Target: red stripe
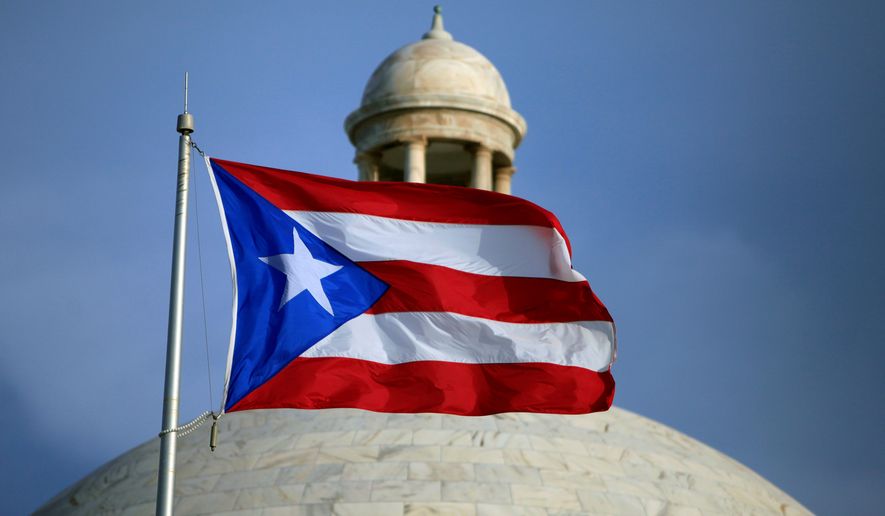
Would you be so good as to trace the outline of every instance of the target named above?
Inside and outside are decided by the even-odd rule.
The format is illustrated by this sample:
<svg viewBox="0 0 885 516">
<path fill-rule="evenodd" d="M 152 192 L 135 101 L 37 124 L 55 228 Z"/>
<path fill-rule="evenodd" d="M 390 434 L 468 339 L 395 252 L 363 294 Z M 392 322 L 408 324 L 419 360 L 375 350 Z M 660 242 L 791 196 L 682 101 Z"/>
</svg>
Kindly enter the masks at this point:
<svg viewBox="0 0 885 516">
<path fill-rule="evenodd" d="M 507 322 L 530 323 L 583 321 L 612 321 L 611 316 L 586 282 L 570 282 L 541 278 L 486 276 L 459 271 L 442 266 L 403 261 L 363 262 L 358 264 L 389 285 L 389 289 L 368 312 L 373 314 L 393 312 L 452 312 L 464 315 Z"/>
<path fill-rule="evenodd" d="M 319 211 L 357 213 L 416 221 L 500 225 L 530 225 L 555 228 L 562 236 L 571 250 L 567 237 L 560 223 L 552 213 L 528 201 L 513 196 L 463 187 L 394 182 L 359 182 L 245 164 L 212 158 L 214 162 L 279 208 L 285 210 Z"/>
<path fill-rule="evenodd" d="M 392 365 L 347 358 L 298 358 L 265 383 L 238 402 L 230 411 L 264 408 L 289 408 L 312 409 L 349 407 L 381 412 L 410 413 L 427 412 L 477 416 L 506 412 L 525 412 L 578 414 L 608 410 L 614 396 L 614 381 L 609 371 L 599 373 L 578 367 L 541 363 L 497 364 L 467 364 L 432 361 L 414 362 Z"/>
</svg>

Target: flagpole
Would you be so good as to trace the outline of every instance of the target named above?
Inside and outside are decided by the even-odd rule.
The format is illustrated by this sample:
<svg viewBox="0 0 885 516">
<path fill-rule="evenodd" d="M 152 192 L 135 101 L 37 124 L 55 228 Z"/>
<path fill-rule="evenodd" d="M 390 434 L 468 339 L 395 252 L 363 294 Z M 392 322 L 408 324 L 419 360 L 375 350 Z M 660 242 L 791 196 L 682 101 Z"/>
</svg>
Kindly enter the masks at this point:
<svg viewBox="0 0 885 516">
<path fill-rule="evenodd" d="M 194 118 L 188 111 L 188 76 L 186 72 L 184 92 L 184 112 L 177 117 L 177 132 L 180 133 L 179 144 L 177 184 L 169 313 L 168 324 L 165 378 L 160 455 L 156 512 L 157 516 L 169 516 L 173 515 L 175 462 L 179 404 L 181 351 L 183 316 L 185 260 L 188 202 L 188 189 L 190 169 L 191 142 L 190 135 L 194 130 Z"/>
</svg>

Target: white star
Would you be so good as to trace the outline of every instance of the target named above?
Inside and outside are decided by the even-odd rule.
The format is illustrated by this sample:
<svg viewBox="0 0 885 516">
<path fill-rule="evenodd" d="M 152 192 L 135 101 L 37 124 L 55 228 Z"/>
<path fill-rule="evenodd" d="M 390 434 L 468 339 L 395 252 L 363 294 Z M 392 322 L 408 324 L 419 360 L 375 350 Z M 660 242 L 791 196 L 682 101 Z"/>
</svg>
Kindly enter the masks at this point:
<svg viewBox="0 0 885 516">
<path fill-rule="evenodd" d="M 321 284 L 321 279 L 326 277 L 340 270 L 343 266 L 330 264 L 313 258 L 310 252 L 299 236 L 297 230 L 293 228 L 294 249 L 292 254 L 283 254 L 258 258 L 264 263 L 284 273 L 288 279 L 278 310 L 300 293 L 307 290 L 313 297 L 329 314 L 334 315 L 330 302 Z"/>
</svg>

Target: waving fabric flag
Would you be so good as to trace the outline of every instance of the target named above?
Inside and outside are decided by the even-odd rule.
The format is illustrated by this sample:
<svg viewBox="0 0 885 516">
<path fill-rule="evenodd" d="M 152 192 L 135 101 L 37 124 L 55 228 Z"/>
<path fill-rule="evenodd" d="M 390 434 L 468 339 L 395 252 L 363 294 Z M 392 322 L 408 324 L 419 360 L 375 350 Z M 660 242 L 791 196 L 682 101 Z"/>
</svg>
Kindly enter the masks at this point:
<svg viewBox="0 0 885 516">
<path fill-rule="evenodd" d="M 611 404 L 615 385 L 609 370 L 615 349 L 613 321 L 582 275 L 572 269 L 569 242 L 554 215 L 518 197 L 460 187 L 404 183 L 356 182 L 212 159 L 207 160 L 222 216 L 235 284 L 234 318 L 225 390 L 225 411 L 278 407 L 309 408 L 351 407 L 384 412 L 434 412 L 476 416 L 510 411 L 576 413 L 606 410 Z"/>
</svg>

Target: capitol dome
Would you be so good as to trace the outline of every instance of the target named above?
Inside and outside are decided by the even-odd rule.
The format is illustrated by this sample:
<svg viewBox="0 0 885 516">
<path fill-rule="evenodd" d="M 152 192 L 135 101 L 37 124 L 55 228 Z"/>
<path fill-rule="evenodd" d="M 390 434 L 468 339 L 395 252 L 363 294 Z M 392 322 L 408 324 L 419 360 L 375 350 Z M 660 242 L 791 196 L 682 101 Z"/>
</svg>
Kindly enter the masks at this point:
<svg viewBox="0 0 885 516">
<path fill-rule="evenodd" d="M 800 504 L 742 464 L 670 428 L 624 410 L 613 408 L 609 412 L 577 416 L 513 413 L 482 417 L 467 417 L 431 414 L 386 414 L 344 409 L 314 411 L 280 410 L 236 412 L 222 417 L 218 450 L 209 452 L 207 426 L 179 440 L 175 511 L 180 514 L 434 514 L 499 515 L 568 513 L 615 514 L 808 514 Z M 40 508 L 37 514 L 154 514 L 159 442 L 153 439 L 106 464 Z"/>
</svg>

